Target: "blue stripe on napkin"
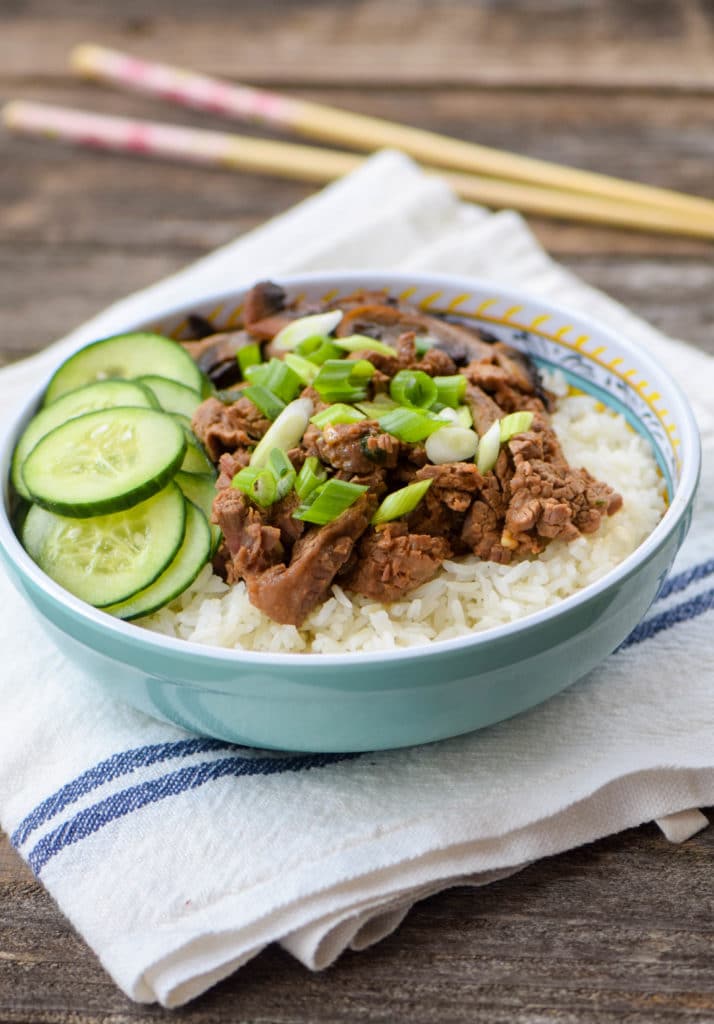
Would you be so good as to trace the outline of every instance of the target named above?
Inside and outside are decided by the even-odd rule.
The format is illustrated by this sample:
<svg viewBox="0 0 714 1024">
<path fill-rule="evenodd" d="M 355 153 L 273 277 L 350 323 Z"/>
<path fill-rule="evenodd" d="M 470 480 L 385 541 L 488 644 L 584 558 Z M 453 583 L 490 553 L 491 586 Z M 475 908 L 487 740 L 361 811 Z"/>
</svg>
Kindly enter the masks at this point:
<svg viewBox="0 0 714 1024">
<path fill-rule="evenodd" d="M 657 600 L 662 600 L 674 593 L 682 591 L 692 583 L 696 582 L 710 575 L 714 574 L 714 558 L 707 561 L 691 567 L 682 573 L 669 577 L 665 582 L 658 596 Z"/>
<path fill-rule="evenodd" d="M 12 845 L 18 846 L 25 842 L 30 834 L 65 808 L 96 788 L 137 769 L 175 758 L 214 751 L 231 749 L 231 745 L 227 742 L 205 738 L 195 738 L 188 740 L 146 746 L 121 752 L 99 763 L 77 777 L 41 803 L 20 824 L 11 837 Z"/>
<path fill-rule="evenodd" d="M 360 754 L 310 754 L 312 755 L 254 758 L 234 757 L 188 766 L 157 779 L 145 782 L 118 792 L 82 811 L 43 837 L 32 850 L 27 859 L 32 870 L 37 876 L 50 860 L 63 849 L 82 840 L 112 822 L 148 805 L 202 786 L 209 782 L 230 776 L 239 777 L 280 774 L 325 767 L 356 758 Z"/>
<path fill-rule="evenodd" d="M 619 647 L 618 652 L 652 638 L 663 631 L 681 623 L 692 619 L 714 608 L 714 589 L 710 589 L 661 613 L 650 617 L 639 624 Z"/>
</svg>

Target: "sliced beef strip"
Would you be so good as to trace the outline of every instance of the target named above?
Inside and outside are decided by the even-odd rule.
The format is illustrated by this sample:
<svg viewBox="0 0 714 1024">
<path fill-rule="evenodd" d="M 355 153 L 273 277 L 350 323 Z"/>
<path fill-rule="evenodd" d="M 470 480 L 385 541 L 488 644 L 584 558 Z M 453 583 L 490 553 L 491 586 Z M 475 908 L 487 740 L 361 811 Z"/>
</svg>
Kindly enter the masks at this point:
<svg viewBox="0 0 714 1024">
<path fill-rule="evenodd" d="M 475 500 L 471 506 L 465 518 L 462 529 L 461 539 L 465 547 L 470 550 L 479 558 L 507 565 L 512 560 L 513 554 L 512 550 L 502 544 L 502 521 L 490 505 L 483 500 Z"/>
<path fill-rule="evenodd" d="M 525 355 L 501 343 L 496 343 L 491 348 L 490 358 L 471 361 L 462 371 L 472 385 L 479 387 L 483 392 L 490 396 L 505 413 L 521 410 L 544 411 L 552 408 L 553 396 L 543 388 L 537 369 Z"/>
<path fill-rule="evenodd" d="M 436 347 L 432 347 L 419 359 L 409 364 L 408 369 L 420 370 L 426 373 L 430 376 L 451 376 L 457 373 L 457 366 L 450 356 L 444 351 Z"/>
<path fill-rule="evenodd" d="M 555 432 L 549 425 L 545 416 L 536 414 L 531 430 L 515 437 L 508 444 L 514 467 L 513 477 L 510 482 L 511 500 L 505 518 L 505 529 L 517 542 L 525 533 L 534 538 L 573 540 L 582 533 L 591 533 L 597 530 L 604 515 L 612 515 L 622 506 L 622 497 L 606 484 L 598 481 L 584 469 L 571 467 L 565 457 Z"/>
<path fill-rule="evenodd" d="M 503 526 L 511 496 L 510 481 L 513 472 L 510 460 L 506 451 L 501 448 L 494 470 L 483 475 L 483 484 L 464 518 L 461 530 L 460 540 L 463 547 L 482 559 L 507 564 L 511 561 L 518 544 L 504 543 Z"/>
<path fill-rule="evenodd" d="M 407 520 L 410 530 L 415 533 L 442 537 L 448 539 L 455 553 L 463 553 L 465 549 L 460 537 L 463 520 L 475 497 L 480 492 L 484 479 L 474 464 L 461 462 L 438 465 L 425 464 L 412 475 L 411 480 L 433 479 L 433 483 L 417 507 Z"/>
<path fill-rule="evenodd" d="M 295 544 L 289 565 L 283 564 L 274 565 L 261 572 L 250 572 L 245 575 L 249 597 L 252 603 L 277 622 L 299 626 L 315 606 L 325 599 L 335 576 L 350 558 L 354 545 L 367 528 L 377 501 L 366 492 L 333 522 L 321 527 L 311 527 Z"/>
<path fill-rule="evenodd" d="M 353 475 L 368 475 L 376 468 L 392 468 L 396 466 L 401 446 L 399 440 L 391 435 L 380 431 L 377 422 L 372 420 L 362 420 L 356 423 L 328 425 L 317 435 L 310 434 L 304 442 L 308 447 L 313 447 L 322 462 Z"/>
<path fill-rule="evenodd" d="M 483 485 L 484 478 L 475 465 L 470 462 L 455 462 L 439 465 L 426 464 L 416 472 L 415 480 L 433 479 L 433 483 L 427 493 L 437 494 L 442 502 L 453 511 L 462 512 L 467 509 L 474 494 L 478 493 Z"/>
<path fill-rule="evenodd" d="M 218 462 L 219 474 L 215 485 L 217 490 L 221 490 L 229 486 L 237 472 L 244 468 L 249 464 L 250 458 L 250 451 L 246 448 L 239 448 L 232 452 L 225 452 L 220 455 Z"/>
<path fill-rule="evenodd" d="M 280 529 L 267 523 L 263 511 L 251 503 L 249 499 L 235 488 L 228 487 L 218 492 L 214 500 L 212 520 L 221 528 L 224 538 L 224 544 L 231 558 L 226 567 L 230 583 L 250 573 L 261 572 L 282 560 L 285 554 Z"/>
<path fill-rule="evenodd" d="M 414 309 L 407 310 L 388 305 L 366 304 L 362 306 L 356 306 L 346 313 L 336 330 L 338 336 L 362 334 L 379 339 L 388 344 L 395 344 L 401 334 L 411 331 L 421 335 L 428 335 L 436 340 L 436 346 L 446 352 L 456 364 L 462 365 L 472 360 L 490 356 L 490 345 L 482 340 L 474 330 L 458 325 L 449 323 L 435 316 L 431 316 Z"/>
<path fill-rule="evenodd" d="M 434 577 L 443 562 L 451 553 L 448 542 L 442 537 L 411 533 L 404 522 L 393 522 L 369 531 L 359 543 L 358 557 L 350 573 L 340 580 L 345 589 L 379 601 L 389 602 L 397 600 L 416 587 Z"/>
<path fill-rule="evenodd" d="M 468 383 L 465 394 L 465 401 L 470 409 L 475 429 L 479 436 L 483 436 L 494 422 L 503 417 L 504 411 L 476 384 Z"/>
<path fill-rule="evenodd" d="M 216 463 L 224 452 L 233 452 L 240 447 L 254 446 L 270 426 L 270 421 L 266 419 L 248 398 L 244 397 L 227 406 L 215 398 L 206 399 L 195 411 L 192 421 L 192 430 L 203 444 L 212 460 Z"/>
</svg>

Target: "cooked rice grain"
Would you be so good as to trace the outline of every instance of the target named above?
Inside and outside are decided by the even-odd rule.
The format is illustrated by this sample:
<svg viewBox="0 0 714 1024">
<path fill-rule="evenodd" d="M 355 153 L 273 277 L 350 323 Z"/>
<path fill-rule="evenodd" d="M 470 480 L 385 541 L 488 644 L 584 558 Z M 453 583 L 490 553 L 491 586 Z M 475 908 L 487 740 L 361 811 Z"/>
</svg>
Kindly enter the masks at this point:
<svg viewBox="0 0 714 1024">
<path fill-rule="evenodd" d="M 157 632 L 207 645 L 279 653 L 333 653 L 409 647 L 494 628 L 538 611 L 596 581 L 630 554 L 653 530 L 665 510 L 664 486 L 649 445 L 627 425 L 623 417 L 608 410 L 587 395 L 573 395 L 561 399 L 552 420 L 570 464 L 584 467 L 623 495 L 624 507 L 613 517 L 605 518 L 598 533 L 571 542 L 553 541 L 539 557 L 507 566 L 481 561 L 474 557 L 445 562 L 438 577 L 406 595 L 404 599 L 387 607 L 362 596 L 350 596 L 335 584 L 329 599 L 311 613 L 301 628 L 279 625 L 250 604 L 244 584 L 229 587 L 206 567 L 192 586 L 175 602 L 139 623 Z"/>
</svg>

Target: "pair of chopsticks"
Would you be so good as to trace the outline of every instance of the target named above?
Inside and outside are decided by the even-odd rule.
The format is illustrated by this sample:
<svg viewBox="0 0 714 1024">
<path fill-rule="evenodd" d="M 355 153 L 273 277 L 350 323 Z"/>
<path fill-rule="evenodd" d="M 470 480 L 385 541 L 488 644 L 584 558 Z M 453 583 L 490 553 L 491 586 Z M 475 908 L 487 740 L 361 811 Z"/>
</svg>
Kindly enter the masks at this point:
<svg viewBox="0 0 714 1024">
<path fill-rule="evenodd" d="M 234 119 L 271 125 L 307 137 L 368 151 L 384 147 L 400 149 L 423 163 L 427 171 L 444 179 L 461 197 L 496 207 L 509 207 L 528 213 L 650 232 L 714 239 L 714 201 L 493 149 L 404 125 L 213 78 L 166 65 L 149 62 L 96 45 L 84 44 L 74 50 L 69 61 L 76 74 L 140 92 L 170 102 Z M 355 153 L 133 119 L 101 115 L 50 105 L 14 100 L 1 111 L 5 126 L 19 133 L 45 136 L 93 147 L 243 170 L 325 184 L 353 170 L 365 159 Z"/>
</svg>

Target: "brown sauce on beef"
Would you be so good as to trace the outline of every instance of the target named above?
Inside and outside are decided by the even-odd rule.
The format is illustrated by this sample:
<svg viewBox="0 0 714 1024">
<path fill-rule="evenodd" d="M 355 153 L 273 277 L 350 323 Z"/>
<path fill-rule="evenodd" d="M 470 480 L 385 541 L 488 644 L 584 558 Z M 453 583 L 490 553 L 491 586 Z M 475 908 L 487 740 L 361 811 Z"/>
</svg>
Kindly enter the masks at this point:
<svg viewBox="0 0 714 1024">
<path fill-rule="evenodd" d="M 215 566 L 229 582 L 245 580 L 251 602 L 277 622 L 300 625 L 312 609 L 325 600 L 334 581 L 346 590 L 383 602 L 396 601 L 436 575 L 445 558 L 469 554 L 504 564 L 540 553 L 555 538 L 569 541 L 597 530 L 604 516 L 614 514 L 623 504 L 620 496 L 585 470 L 569 466 L 549 419 L 552 398 L 543 388 L 535 365 L 524 355 L 466 325 L 425 314 L 380 293 L 357 292 L 338 304 L 346 311 L 337 335 L 364 334 L 394 346 L 394 356 L 366 351 L 349 356 L 371 360 L 377 369 L 370 383 L 371 396 L 388 390 L 390 378 L 403 368 L 421 369 L 431 376 L 464 375 L 468 381 L 466 397 L 477 433 L 482 435 L 495 420 L 517 410 L 534 412 L 531 428 L 503 444 L 494 469 L 482 475 L 472 461 L 431 465 L 421 444 L 408 444 L 383 431 L 374 419 L 320 429 L 310 424 L 300 445 L 288 453 L 297 470 L 308 455 L 316 455 L 332 476 L 366 486 L 368 490 L 333 522 L 321 527 L 307 524 L 291 516 L 298 503 L 294 492 L 268 508 L 259 507 L 231 485 L 232 476 L 248 463 L 252 449 L 271 424 L 248 398 L 240 395 L 228 404 L 209 397 L 197 410 L 191 426 L 220 470 L 212 516 L 224 534 Z M 227 377 L 232 347 L 259 340 L 268 359 L 271 339 L 280 328 L 297 317 L 335 307 L 287 303 L 283 290 L 269 282 L 260 282 L 247 297 L 241 329 L 229 334 L 217 333 L 185 345 L 205 367 L 213 359 L 216 377 Z M 434 481 L 415 510 L 403 518 L 376 527 L 369 523 L 383 495 L 423 478 Z M 417 354 L 415 336 L 427 334 L 434 344 L 422 357 Z M 309 387 L 302 393 L 316 400 L 315 411 L 326 406 Z"/>
</svg>

